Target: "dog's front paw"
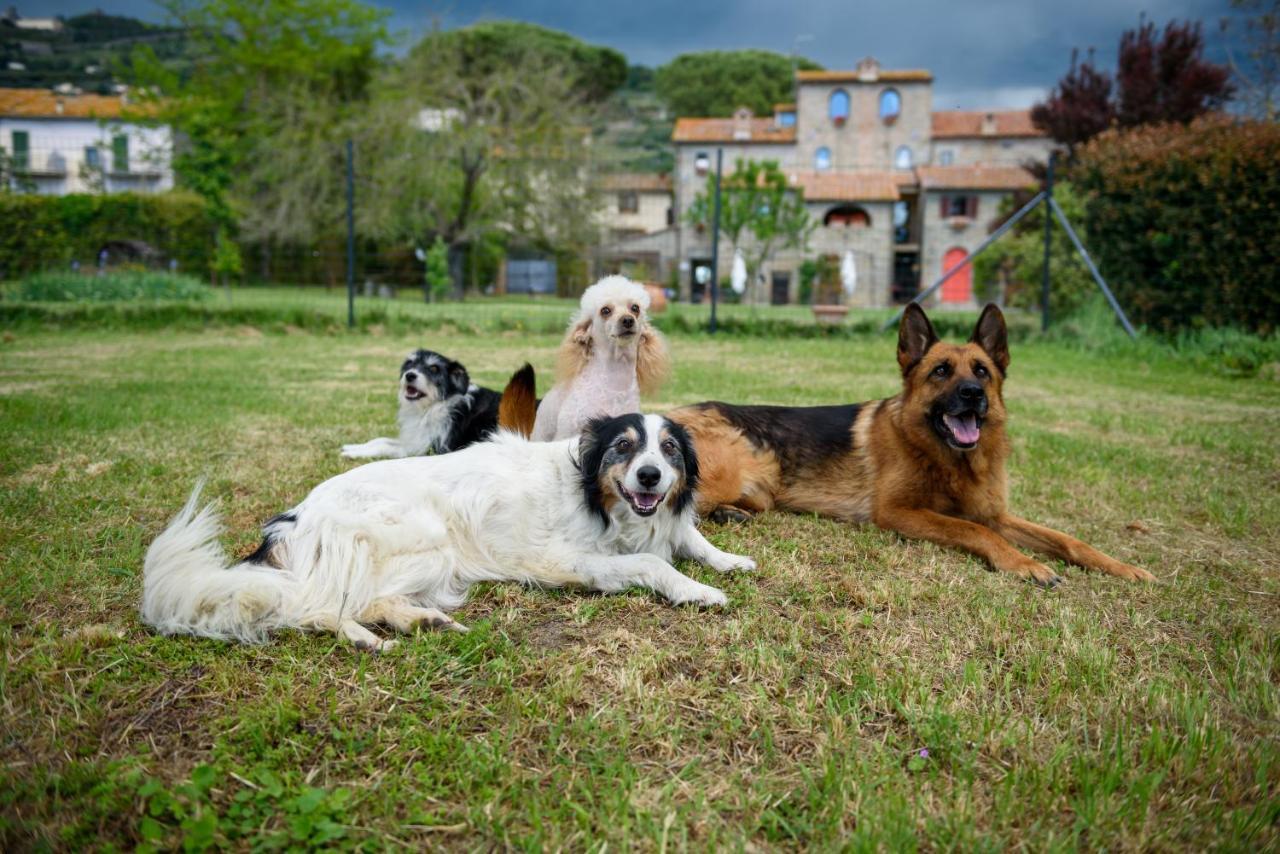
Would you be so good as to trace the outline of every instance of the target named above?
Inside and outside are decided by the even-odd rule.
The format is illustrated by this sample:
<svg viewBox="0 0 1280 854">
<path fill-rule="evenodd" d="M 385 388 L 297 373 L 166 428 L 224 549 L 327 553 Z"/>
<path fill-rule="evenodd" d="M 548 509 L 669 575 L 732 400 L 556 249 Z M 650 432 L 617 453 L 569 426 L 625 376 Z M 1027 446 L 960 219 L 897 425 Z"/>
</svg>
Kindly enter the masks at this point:
<svg viewBox="0 0 1280 854">
<path fill-rule="evenodd" d="M 712 564 L 712 568 L 720 572 L 741 571 L 749 572 L 754 571 L 758 568 L 757 563 L 750 557 L 726 553 L 721 553 Z"/>
<path fill-rule="evenodd" d="M 366 450 L 364 445 L 354 445 L 350 444 L 342 446 L 341 453 L 341 457 L 349 459 L 359 459 L 371 456 Z"/>
<path fill-rule="evenodd" d="M 694 604 L 703 607 L 726 606 L 728 601 L 726 595 L 717 588 L 691 581 L 688 584 L 673 592 L 669 597 L 669 601 L 674 605 Z"/>
<path fill-rule="evenodd" d="M 1156 576 L 1146 570 L 1136 566 L 1117 561 L 1114 566 L 1107 569 L 1108 573 L 1121 578 L 1132 580 L 1148 582 L 1152 582 L 1156 581 Z"/>
</svg>

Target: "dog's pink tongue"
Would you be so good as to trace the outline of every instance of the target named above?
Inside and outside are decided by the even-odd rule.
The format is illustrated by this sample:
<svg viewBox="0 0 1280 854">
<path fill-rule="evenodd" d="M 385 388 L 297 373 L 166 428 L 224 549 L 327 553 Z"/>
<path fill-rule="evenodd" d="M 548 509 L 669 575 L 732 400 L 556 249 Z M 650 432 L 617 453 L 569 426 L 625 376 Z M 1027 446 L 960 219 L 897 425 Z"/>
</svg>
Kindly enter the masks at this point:
<svg viewBox="0 0 1280 854">
<path fill-rule="evenodd" d="M 959 417 L 945 416 L 946 423 L 957 441 L 963 444 L 972 444 L 978 442 L 980 435 L 980 430 L 977 424 L 976 416 L 972 414 L 967 414 Z"/>
</svg>

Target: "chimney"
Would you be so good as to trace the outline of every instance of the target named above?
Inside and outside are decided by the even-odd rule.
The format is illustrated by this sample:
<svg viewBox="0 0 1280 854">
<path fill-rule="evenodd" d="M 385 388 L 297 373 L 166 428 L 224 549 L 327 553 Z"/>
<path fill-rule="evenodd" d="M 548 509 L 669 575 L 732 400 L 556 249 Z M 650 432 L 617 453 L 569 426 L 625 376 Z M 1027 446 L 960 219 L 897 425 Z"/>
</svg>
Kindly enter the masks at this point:
<svg viewBox="0 0 1280 854">
<path fill-rule="evenodd" d="M 984 136 L 990 136 L 995 135 L 997 131 L 996 124 L 996 116 L 992 113 L 986 113 L 983 117 L 981 127 L 981 134 Z"/>
<path fill-rule="evenodd" d="M 65 105 L 63 98 L 60 97 L 55 100 L 55 112 L 57 115 L 61 115 L 64 113 Z"/>
<path fill-rule="evenodd" d="M 733 140 L 751 140 L 751 121 L 753 117 L 752 111 L 746 107 L 741 107 L 734 112 L 733 121 Z"/>
<path fill-rule="evenodd" d="M 879 62 L 873 57 L 868 56 L 859 61 L 856 65 L 855 72 L 859 80 L 865 82 L 874 82 L 878 80 L 881 66 Z"/>
</svg>

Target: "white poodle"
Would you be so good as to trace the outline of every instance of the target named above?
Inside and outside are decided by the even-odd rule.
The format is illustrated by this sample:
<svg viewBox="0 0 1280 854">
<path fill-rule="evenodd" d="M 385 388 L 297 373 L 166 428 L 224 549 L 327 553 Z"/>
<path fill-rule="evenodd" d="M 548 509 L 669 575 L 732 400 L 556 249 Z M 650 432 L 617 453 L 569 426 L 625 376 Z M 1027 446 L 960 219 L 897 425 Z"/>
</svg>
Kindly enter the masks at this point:
<svg viewBox="0 0 1280 854">
<path fill-rule="evenodd" d="M 587 289 L 558 353 L 557 382 L 538 407 L 531 438 L 536 441 L 552 441 L 578 435 L 589 420 L 601 416 L 614 416 L 639 410 L 641 393 L 655 392 L 665 378 L 670 365 L 662 336 L 650 326 L 647 314 L 651 299 L 643 286 L 622 276 L 609 276 Z"/>
</svg>

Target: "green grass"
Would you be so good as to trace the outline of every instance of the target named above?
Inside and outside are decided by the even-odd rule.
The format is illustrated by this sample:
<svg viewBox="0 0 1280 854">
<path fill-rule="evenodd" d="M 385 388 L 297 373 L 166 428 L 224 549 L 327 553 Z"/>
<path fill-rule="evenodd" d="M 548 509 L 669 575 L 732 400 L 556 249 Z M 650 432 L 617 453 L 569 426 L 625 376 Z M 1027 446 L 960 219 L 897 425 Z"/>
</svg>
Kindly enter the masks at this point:
<svg viewBox="0 0 1280 854">
<path fill-rule="evenodd" d="M 759 573 L 721 579 L 696 566 L 682 567 L 704 581 L 724 582 L 731 606 L 711 612 L 672 608 L 640 590 L 613 597 L 495 585 L 479 588 L 458 615 L 472 634 L 419 634 L 392 655 L 370 658 L 328 636 L 285 633 L 262 648 L 150 634 L 137 619 L 142 552 L 203 474 L 222 506 L 232 551 L 251 549 L 258 524 L 349 466 L 336 449 L 393 430 L 395 370 L 404 351 L 422 344 L 460 358 L 485 385 L 498 385 L 525 359 L 549 377 L 556 335 L 443 325 L 429 332 L 377 328 L 355 335 L 219 326 L 206 330 L 51 330 L 38 323 L 11 327 L 0 347 L 0 646 L 0 692 L 5 728 L 0 755 L 0 847 L 197 847 L 706 848 L 1269 850 L 1280 844 L 1280 382 L 1222 377 L 1159 351 L 1098 355 L 1048 341 L 1015 345 L 1007 391 L 1012 420 L 1012 504 L 1027 517 L 1067 530 L 1160 576 L 1148 587 L 1063 568 L 1068 583 L 1051 593 L 991 572 L 963 553 L 822 519 L 770 513 L 745 526 L 704 526 L 718 546 L 757 558 Z M 797 404 L 865 400 L 897 388 L 891 337 L 772 340 L 672 335 L 676 372 L 652 409 L 708 398 Z M 566 306 L 547 312 L 560 329 Z"/>
<path fill-rule="evenodd" d="M 179 300 L 199 303 L 211 297 L 211 289 L 197 278 L 187 275 L 139 270 L 104 273 L 45 272 L 31 275 L 4 289 L 0 294 L 7 301 L 58 303 L 100 303 L 126 300 L 146 302 Z"/>
</svg>

